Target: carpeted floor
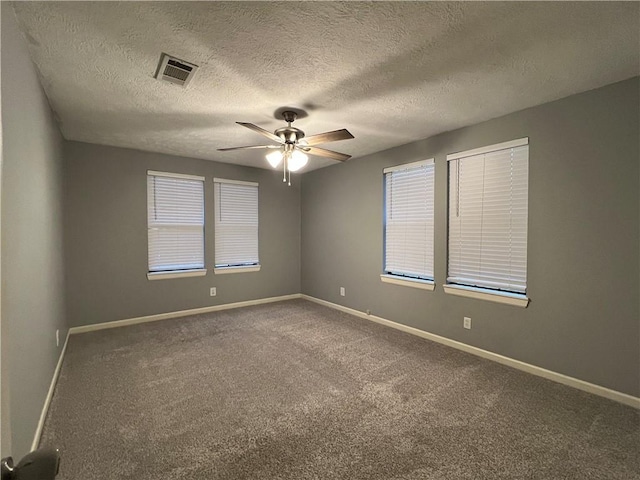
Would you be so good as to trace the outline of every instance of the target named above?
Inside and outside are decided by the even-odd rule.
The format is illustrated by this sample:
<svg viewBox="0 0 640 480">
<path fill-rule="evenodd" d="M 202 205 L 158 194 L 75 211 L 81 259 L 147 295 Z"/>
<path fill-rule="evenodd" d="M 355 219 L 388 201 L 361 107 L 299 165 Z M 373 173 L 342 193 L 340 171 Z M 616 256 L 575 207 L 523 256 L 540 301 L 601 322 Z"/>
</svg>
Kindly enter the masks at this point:
<svg viewBox="0 0 640 480">
<path fill-rule="evenodd" d="M 40 445 L 59 447 L 62 458 L 60 480 L 134 479 L 138 480 L 203 479 L 363 479 L 372 480 L 439 479 L 640 479 L 640 411 L 303 300 L 297 300 L 75 335 L 71 337 Z"/>
</svg>

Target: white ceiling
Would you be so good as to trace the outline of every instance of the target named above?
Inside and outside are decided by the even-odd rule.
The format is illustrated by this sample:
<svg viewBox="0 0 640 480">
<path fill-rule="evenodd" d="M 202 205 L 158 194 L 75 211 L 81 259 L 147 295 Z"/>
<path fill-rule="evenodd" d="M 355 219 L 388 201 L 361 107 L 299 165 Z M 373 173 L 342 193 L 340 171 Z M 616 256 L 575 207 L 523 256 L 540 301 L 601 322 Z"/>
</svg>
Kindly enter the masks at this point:
<svg viewBox="0 0 640 480">
<path fill-rule="evenodd" d="M 269 143 L 267 139 L 233 122 L 251 122 L 271 131 L 286 124 L 273 116 L 280 106 L 304 108 L 310 115 L 294 123 L 309 135 L 345 127 L 357 138 L 319 146 L 358 157 L 635 76 L 639 74 L 639 2 L 201 2 L 48 2 L 15 2 L 14 9 L 65 139 L 152 151 L 266 168 L 263 151 L 219 153 L 216 148 Z M 153 78 L 162 51 L 196 64 L 201 68 L 186 89 Z M 305 171 L 337 162 L 314 156 Z"/>
</svg>

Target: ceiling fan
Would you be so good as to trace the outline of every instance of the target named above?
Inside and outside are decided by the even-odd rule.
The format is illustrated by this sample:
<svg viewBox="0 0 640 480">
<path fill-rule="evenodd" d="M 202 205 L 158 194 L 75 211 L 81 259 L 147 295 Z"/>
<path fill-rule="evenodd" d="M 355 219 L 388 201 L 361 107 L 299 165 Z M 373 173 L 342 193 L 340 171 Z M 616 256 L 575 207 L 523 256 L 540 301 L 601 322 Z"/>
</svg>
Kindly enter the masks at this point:
<svg viewBox="0 0 640 480">
<path fill-rule="evenodd" d="M 266 149 L 274 151 L 266 155 L 266 159 L 273 168 L 277 168 L 283 160 L 283 182 L 287 181 L 287 173 L 289 173 L 289 186 L 290 184 L 290 172 L 299 170 L 307 164 L 308 160 L 307 154 L 329 158 L 340 161 L 347 161 L 352 156 L 318 147 L 314 145 L 355 138 L 348 130 L 343 129 L 322 133 L 305 138 L 305 132 L 291 125 L 299 115 L 294 111 L 286 110 L 282 112 L 282 117 L 289 125 L 276 130 L 272 133 L 251 123 L 235 122 L 262 135 L 277 143 L 277 145 L 257 145 L 217 149 L 220 151 L 226 151 L 250 149 Z"/>
</svg>

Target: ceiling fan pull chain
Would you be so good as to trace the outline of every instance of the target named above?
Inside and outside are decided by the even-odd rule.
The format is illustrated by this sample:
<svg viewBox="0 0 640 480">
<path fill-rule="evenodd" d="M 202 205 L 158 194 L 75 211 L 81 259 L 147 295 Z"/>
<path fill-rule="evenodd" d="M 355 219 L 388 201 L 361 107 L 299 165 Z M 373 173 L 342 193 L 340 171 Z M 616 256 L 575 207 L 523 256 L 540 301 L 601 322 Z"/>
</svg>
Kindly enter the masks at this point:
<svg viewBox="0 0 640 480">
<path fill-rule="evenodd" d="M 286 182 L 287 161 L 288 157 L 287 152 L 286 154 L 286 150 L 283 155 L 283 182 Z"/>
<path fill-rule="evenodd" d="M 284 165 L 285 163 L 285 177 L 286 179 L 286 174 L 288 170 L 288 186 L 292 185 L 291 184 L 290 179 L 291 172 L 289 167 L 290 167 L 291 150 L 292 149 L 288 148 L 285 154 Z M 283 181 L 285 181 L 284 178 Z"/>
</svg>

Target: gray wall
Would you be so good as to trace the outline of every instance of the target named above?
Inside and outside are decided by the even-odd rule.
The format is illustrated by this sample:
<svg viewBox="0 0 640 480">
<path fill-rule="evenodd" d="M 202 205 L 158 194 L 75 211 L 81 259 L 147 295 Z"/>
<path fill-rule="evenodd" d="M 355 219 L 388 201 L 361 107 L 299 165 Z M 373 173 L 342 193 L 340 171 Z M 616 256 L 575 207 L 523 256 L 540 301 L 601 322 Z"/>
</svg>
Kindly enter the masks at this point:
<svg viewBox="0 0 640 480">
<path fill-rule="evenodd" d="M 11 454 L 18 458 L 29 451 L 39 418 L 66 333 L 63 286 L 62 175 L 62 138 L 53 119 L 49 105 L 39 83 L 38 75 L 29 57 L 24 40 L 18 30 L 11 6 L 2 1 L 1 43 L 2 47 L 2 107 L 3 145 L 1 253 L 2 270 L 1 291 L 3 390 L 8 387 L 11 424 L 2 423 L 3 431 L 10 427 L 12 445 L 2 446 L 2 455 Z M 60 328 L 61 344 L 57 349 L 55 342 L 55 330 Z"/>
<path fill-rule="evenodd" d="M 302 189 L 302 293 L 362 311 L 370 309 L 373 314 L 490 351 L 632 395 L 640 395 L 639 228 L 639 79 L 629 80 L 338 165 L 304 174 Z M 530 138 L 528 270 L 528 295 L 532 301 L 526 309 L 445 294 L 441 288 L 446 279 L 447 217 L 447 154 L 523 137 Z M 382 206 L 382 168 L 432 157 L 436 158 L 435 227 L 435 291 L 429 292 L 380 282 L 383 254 Z M 463 315 L 472 317 L 473 330 L 463 330 Z M 339 286 L 346 287 L 346 297 L 339 297 Z"/>
<path fill-rule="evenodd" d="M 292 187 L 284 185 L 278 172 L 207 161 L 76 142 L 65 142 L 65 217 L 67 308 L 71 325 L 77 326 L 234 302 L 299 293 L 300 289 L 300 179 L 292 178 Z M 148 281 L 146 170 L 154 170 L 205 176 L 205 265 L 208 270 L 207 276 Z M 259 256 L 262 267 L 260 272 L 214 275 L 213 177 L 259 182 Z M 209 287 L 217 286 L 217 297 L 209 297 Z"/>
</svg>

